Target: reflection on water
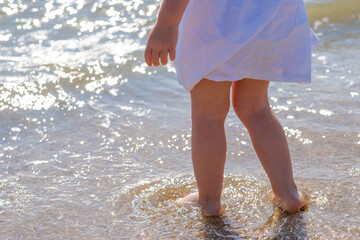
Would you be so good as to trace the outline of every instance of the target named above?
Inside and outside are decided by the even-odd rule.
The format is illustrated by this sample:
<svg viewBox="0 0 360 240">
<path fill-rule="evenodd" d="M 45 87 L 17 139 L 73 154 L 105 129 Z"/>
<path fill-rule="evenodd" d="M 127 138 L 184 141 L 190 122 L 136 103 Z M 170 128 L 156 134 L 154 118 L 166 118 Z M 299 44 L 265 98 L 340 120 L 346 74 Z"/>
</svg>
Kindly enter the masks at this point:
<svg viewBox="0 0 360 240">
<path fill-rule="evenodd" d="M 307 196 L 308 204 L 305 210 L 296 214 L 287 214 L 268 201 L 269 183 L 252 147 L 247 131 L 231 110 L 226 122 L 228 151 L 222 200 L 224 207 L 223 216 L 216 218 L 204 218 L 198 208 L 179 208 L 174 205 L 174 199 L 196 190 L 190 155 L 191 128 L 189 94 L 176 82 L 173 64 L 156 68 L 147 66 L 143 59 L 143 52 L 149 32 L 155 22 L 160 0 L 130 1 L 126 0 L 50 1 L 0 1 L 0 239 L 135 239 L 349 239 L 360 238 L 358 227 L 360 223 L 359 201 L 360 153 L 360 121 L 359 102 L 360 77 L 358 57 L 360 53 L 360 6 L 358 1 L 345 0 L 323 1 L 306 1 L 310 22 L 321 41 L 313 54 L 312 85 L 276 83 L 270 85 L 270 103 L 282 123 L 290 145 L 296 181 Z"/>
<path fill-rule="evenodd" d="M 237 174 L 227 174 L 225 178 L 223 200 L 224 211 L 220 217 L 204 217 L 197 207 L 179 208 L 173 203 L 175 199 L 196 189 L 194 179 L 185 175 L 164 176 L 160 178 L 147 181 L 141 181 L 136 184 L 127 186 L 112 202 L 113 216 L 121 216 L 123 213 L 132 217 L 121 222 L 139 238 L 152 239 L 148 236 L 164 236 L 164 238 L 181 238 L 186 239 L 190 238 L 211 239 L 282 239 L 286 238 L 293 239 L 335 238 L 342 237 L 348 238 L 354 234 L 358 235 L 360 232 L 354 228 L 349 228 L 359 218 L 353 214 L 347 214 L 347 228 L 337 227 L 337 220 L 321 216 L 326 215 L 330 216 L 336 212 L 336 203 L 341 194 L 348 197 L 353 188 L 344 189 L 337 187 L 330 189 L 326 187 L 326 182 L 313 183 L 312 179 L 301 179 L 301 188 L 307 195 L 307 205 L 303 211 L 293 214 L 286 213 L 268 201 L 266 197 L 270 190 L 268 185 L 254 177 L 244 176 Z M 320 231 L 324 227 L 333 231 Z M 327 198 L 335 198 L 330 200 Z"/>
</svg>

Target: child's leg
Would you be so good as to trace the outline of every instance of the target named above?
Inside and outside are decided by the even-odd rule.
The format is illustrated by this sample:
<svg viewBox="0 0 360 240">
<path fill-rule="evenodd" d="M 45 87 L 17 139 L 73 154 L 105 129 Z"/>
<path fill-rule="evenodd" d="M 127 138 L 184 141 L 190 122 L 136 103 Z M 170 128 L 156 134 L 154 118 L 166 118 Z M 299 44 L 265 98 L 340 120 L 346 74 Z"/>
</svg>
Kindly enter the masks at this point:
<svg viewBox="0 0 360 240">
<path fill-rule="evenodd" d="M 229 96 L 230 92 L 231 82 L 217 82 L 206 79 L 202 79 L 194 88 L 191 92 L 192 126 L 192 137 L 191 141 L 192 151 L 192 159 L 198 190 L 198 194 L 191 194 L 178 200 L 177 203 L 184 205 L 188 202 L 192 202 L 198 204 L 205 215 L 219 215 L 221 211 L 221 197 L 224 167 L 226 155 L 226 143 L 224 126 L 224 122 L 229 110 L 230 102 Z"/>
<path fill-rule="evenodd" d="M 298 193 L 293 177 L 289 149 L 284 131 L 280 123 L 269 105 L 267 93 L 269 82 L 260 80 L 250 79 L 244 79 L 239 81 L 233 82 L 232 89 L 232 100 L 234 109 L 237 115 L 246 127 L 250 135 L 254 148 L 270 180 L 274 194 L 281 207 L 290 212 L 299 210 L 303 204 L 301 193 Z"/>
</svg>

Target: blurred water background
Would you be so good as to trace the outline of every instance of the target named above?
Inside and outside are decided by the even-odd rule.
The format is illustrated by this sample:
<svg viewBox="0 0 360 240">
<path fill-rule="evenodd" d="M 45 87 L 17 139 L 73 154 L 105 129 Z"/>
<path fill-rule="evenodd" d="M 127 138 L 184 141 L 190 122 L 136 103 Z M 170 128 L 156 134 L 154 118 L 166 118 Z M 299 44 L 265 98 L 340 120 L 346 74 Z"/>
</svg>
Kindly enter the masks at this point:
<svg viewBox="0 0 360 240">
<path fill-rule="evenodd" d="M 255 239 L 360 239 L 360 187 L 360 0 L 315 0 L 305 1 L 311 26 L 321 40 L 313 54 L 312 84 L 270 83 L 271 105 L 282 123 L 288 137 L 296 181 L 308 197 L 309 203 L 304 212 L 288 215 L 265 200 L 270 188 L 267 178 L 256 156 L 245 128 L 231 110 L 226 122 L 228 150 L 223 198 L 225 209 L 222 218 L 203 218 L 199 210 L 177 208 L 172 200 L 196 189 L 190 154 L 190 136 L 191 131 L 189 94 L 176 82 L 174 65 L 147 68 L 143 56 L 148 34 L 155 22 L 161 0 L 32 0 L 0 0 L 0 239 Z"/>
</svg>

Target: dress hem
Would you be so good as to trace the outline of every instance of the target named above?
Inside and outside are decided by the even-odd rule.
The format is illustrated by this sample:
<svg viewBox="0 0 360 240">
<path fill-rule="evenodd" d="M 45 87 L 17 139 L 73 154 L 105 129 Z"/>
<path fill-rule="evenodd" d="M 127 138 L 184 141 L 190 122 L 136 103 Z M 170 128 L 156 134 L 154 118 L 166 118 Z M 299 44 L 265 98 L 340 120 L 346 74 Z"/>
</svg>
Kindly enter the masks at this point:
<svg viewBox="0 0 360 240">
<path fill-rule="evenodd" d="M 244 72 L 238 76 L 243 76 L 241 77 L 229 76 L 228 78 L 221 76 L 222 77 L 211 75 L 209 74 L 201 78 L 201 79 L 205 78 L 214 81 L 218 82 L 231 81 L 231 82 L 236 81 L 243 80 L 241 79 L 247 78 L 256 80 L 260 80 L 272 82 L 282 82 L 291 83 L 291 82 L 295 83 L 310 84 L 311 82 L 311 74 L 284 74 L 265 73 L 267 74 L 255 73 Z M 186 86 L 179 81 L 179 82 L 186 90 L 190 92 L 200 81 L 196 81 L 196 83 L 195 84 L 191 84 Z"/>
</svg>

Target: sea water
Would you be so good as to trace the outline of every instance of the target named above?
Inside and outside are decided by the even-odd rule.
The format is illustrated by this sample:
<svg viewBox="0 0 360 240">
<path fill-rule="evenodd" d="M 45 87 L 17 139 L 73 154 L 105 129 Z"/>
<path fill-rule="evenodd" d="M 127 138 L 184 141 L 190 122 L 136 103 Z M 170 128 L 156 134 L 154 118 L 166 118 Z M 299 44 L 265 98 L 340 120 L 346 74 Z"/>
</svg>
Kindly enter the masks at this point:
<svg viewBox="0 0 360 240">
<path fill-rule="evenodd" d="M 283 125 L 291 151 L 295 180 L 307 197 L 309 203 L 302 213 L 288 214 L 271 204 L 266 198 L 270 185 L 252 146 L 248 133 L 231 109 L 225 124 L 228 150 L 222 199 L 224 211 L 220 218 L 204 218 L 197 208 L 179 208 L 174 205 L 174 200 L 196 189 L 191 160 L 191 130 L 189 93 L 176 82 L 174 65 L 147 67 L 143 57 L 148 35 L 154 24 L 161 2 L 157 0 L 50 0 L 46 1 L 12 0 L 0 0 L 0 239 L 286 239 L 360 239 L 360 190 L 360 2 L 352 0 L 323 1 L 319 0 L 306 2 L 310 25 L 321 41 L 312 54 L 312 84 L 270 83 L 269 95 L 271 106 Z"/>
</svg>

